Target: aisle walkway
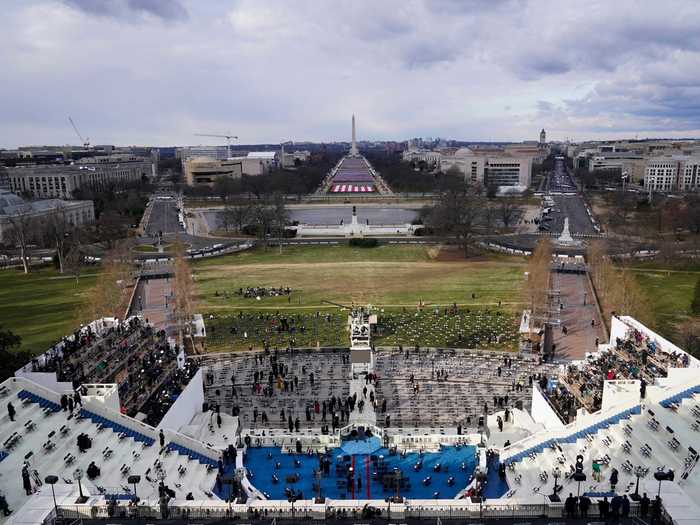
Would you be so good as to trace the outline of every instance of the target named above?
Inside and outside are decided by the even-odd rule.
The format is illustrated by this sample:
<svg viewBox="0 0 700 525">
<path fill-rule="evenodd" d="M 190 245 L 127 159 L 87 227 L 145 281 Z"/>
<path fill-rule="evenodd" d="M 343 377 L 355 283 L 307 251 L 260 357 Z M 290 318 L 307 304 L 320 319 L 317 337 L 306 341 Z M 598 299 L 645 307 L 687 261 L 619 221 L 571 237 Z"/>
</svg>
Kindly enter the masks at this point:
<svg viewBox="0 0 700 525">
<path fill-rule="evenodd" d="M 554 329 L 554 341 L 556 345 L 555 358 L 565 360 L 574 360 L 583 359 L 586 353 L 595 351 L 595 341 L 597 337 L 600 343 L 606 343 L 602 322 L 595 304 L 595 300 L 586 274 L 573 274 L 553 273 L 554 289 L 558 288 L 561 293 L 561 303 L 564 307 L 559 312 L 562 326 L 566 326 L 568 334 L 564 335 L 561 327 Z M 594 326 L 590 325 L 592 320 L 596 321 Z"/>
</svg>

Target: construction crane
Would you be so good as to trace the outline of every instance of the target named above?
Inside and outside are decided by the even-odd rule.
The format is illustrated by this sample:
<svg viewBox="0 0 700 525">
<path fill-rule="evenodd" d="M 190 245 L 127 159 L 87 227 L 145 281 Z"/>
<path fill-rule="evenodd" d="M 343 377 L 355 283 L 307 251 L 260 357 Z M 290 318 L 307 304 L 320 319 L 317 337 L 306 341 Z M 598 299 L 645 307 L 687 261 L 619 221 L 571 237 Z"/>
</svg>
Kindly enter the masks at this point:
<svg viewBox="0 0 700 525">
<path fill-rule="evenodd" d="M 230 158 L 231 156 L 231 139 L 238 139 L 238 136 L 230 135 L 208 134 L 195 134 L 195 136 L 205 137 L 209 137 L 224 138 L 227 140 L 227 157 Z"/>
<path fill-rule="evenodd" d="M 85 148 L 89 148 L 90 144 L 89 137 L 88 137 L 84 139 L 80 133 L 76 125 L 71 117 L 69 115 L 69 120 L 76 134 L 79 138 L 82 144 Z"/>
</svg>

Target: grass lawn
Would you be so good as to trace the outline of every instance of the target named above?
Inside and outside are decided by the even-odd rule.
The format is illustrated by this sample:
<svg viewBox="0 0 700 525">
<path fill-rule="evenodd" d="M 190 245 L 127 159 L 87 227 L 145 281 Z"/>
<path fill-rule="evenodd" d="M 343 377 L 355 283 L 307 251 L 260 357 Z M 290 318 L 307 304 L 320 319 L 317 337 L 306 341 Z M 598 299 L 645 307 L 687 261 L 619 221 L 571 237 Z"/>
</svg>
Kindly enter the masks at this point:
<svg viewBox="0 0 700 525">
<path fill-rule="evenodd" d="M 631 269 L 640 284 L 647 292 L 655 315 L 658 332 L 665 337 L 677 343 L 681 343 L 678 336 L 677 325 L 689 318 L 689 310 L 693 295 L 694 288 L 700 275 L 700 264 L 686 264 L 672 267 L 664 267 L 661 263 L 651 262 L 637 263 Z"/>
<path fill-rule="evenodd" d="M 217 351 L 260 344 L 264 339 L 277 340 L 277 334 L 269 335 L 270 324 L 265 316 L 274 314 L 279 310 L 283 315 L 300 316 L 299 324 L 309 330 L 326 331 L 314 336 L 296 334 L 297 345 L 321 339 L 321 344 L 347 344 L 345 325 L 348 315 L 322 302 L 327 300 L 343 304 L 370 304 L 384 310 L 386 333 L 375 341 L 380 344 L 411 344 L 446 346 L 486 346 L 488 334 L 496 337 L 515 328 L 515 314 L 522 306 L 520 295 L 526 263 L 523 259 L 496 255 L 480 259 L 464 260 L 452 251 L 417 245 L 383 245 L 376 248 L 353 248 L 344 244 L 335 246 L 305 246 L 285 248 L 281 256 L 276 249 L 259 249 L 239 254 L 196 262 L 194 266 L 199 293 L 199 310 L 208 317 L 213 315 L 216 319 L 208 319 L 210 350 Z M 291 287 L 292 296 L 245 298 L 235 292 L 245 287 Z M 495 309 L 500 300 L 503 310 L 497 326 L 478 325 L 491 322 L 466 313 L 467 309 Z M 462 320 L 455 318 L 433 319 L 433 306 L 459 304 Z M 240 312 L 262 318 L 239 323 L 237 337 L 227 335 Z M 313 323 L 317 310 L 334 318 L 328 325 Z M 417 320 L 409 321 L 403 317 L 414 316 L 420 299 L 428 306 Z M 247 339 L 241 335 L 249 329 L 251 333 Z M 502 338 L 503 346 L 509 344 Z"/>
<path fill-rule="evenodd" d="M 78 283 L 71 277 L 62 276 L 52 269 L 40 269 L 27 275 L 15 270 L 0 270 L 0 323 L 22 337 L 21 350 L 28 351 L 34 354 L 40 354 L 62 337 L 72 332 L 78 325 L 78 307 L 95 283 L 96 269 L 91 269 L 89 275 L 81 276 Z"/>
<path fill-rule="evenodd" d="M 473 305 L 496 304 L 501 300 L 504 304 L 519 305 L 525 263 L 522 259 L 497 256 L 478 260 L 457 259 L 452 252 L 436 254 L 437 249 L 414 245 L 389 245 L 375 248 L 353 248 L 346 246 L 316 246 L 287 248 L 281 256 L 276 250 L 256 250 L 235 255 L 198 262 L 194 266 L 200 297 L 200 308 L 203 312 L 232 310 L 239 308 L 261 309 L 300 308 L 318 308 L 324 306 L 323 299 L 345 304 L 356 303 L 390 307 L 415 306 L 421 299 L 427 304 L 448 304 Z M 291 287 L 291 296 L 255 298 L 244 298 L 236 293 L 242 287 Z"/>
<path fill-rule="evenodd" d="M 437 316 L 432 308 L 418 309 L 382 309 L 378 311 L 378 332 L 372 335 L 373 344 L 395 346 L 401 345 L 409 347 L 416 346 L 472 348 L 502 350 L 516 350 L 518 342 L 515 314 L 507 310 L 462 307 L 457 314 L 446 314 L 442 308 Z M 210 352 L 220 352 L 263 347 L 267 344 L 271 347 L 285 348 L 289 344 L 300 347 L 329 346 L 348 346 L 349 336 L 347 328 L 348 312 L 334 309 L 322 310 L 292 310 L 282 310 L 279 314 L 270 311 L 250 310 L 214 314 L 214 318 L 207 318 L 207 347 Z M 284 320 L 288 322 L 291 328 L 284 331 L 278 330 Z"/>
</svg>

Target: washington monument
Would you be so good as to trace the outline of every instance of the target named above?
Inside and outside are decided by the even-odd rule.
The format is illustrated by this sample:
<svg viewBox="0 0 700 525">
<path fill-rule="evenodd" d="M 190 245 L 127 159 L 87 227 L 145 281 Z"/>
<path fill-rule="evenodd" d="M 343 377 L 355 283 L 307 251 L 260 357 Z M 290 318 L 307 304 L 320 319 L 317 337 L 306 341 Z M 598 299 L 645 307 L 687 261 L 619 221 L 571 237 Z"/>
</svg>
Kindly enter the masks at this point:
<svg viewBox="0 0 700 525">
<path fill-rule="evenodd" d="M 349 155 L 354 156 L 360 155 L 359 154 L 356 143 L 356 130 L 355 117 L 353 113 L 352 118 L 352 143 Z"/>
</svg>

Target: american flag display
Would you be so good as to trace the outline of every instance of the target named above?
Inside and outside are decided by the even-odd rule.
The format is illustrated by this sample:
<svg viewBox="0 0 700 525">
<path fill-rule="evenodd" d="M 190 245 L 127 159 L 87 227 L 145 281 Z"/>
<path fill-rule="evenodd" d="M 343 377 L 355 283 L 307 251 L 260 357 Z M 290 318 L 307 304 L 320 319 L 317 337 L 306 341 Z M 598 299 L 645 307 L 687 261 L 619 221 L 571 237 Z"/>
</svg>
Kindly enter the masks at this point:
<svg viewBox="0 0 700 525">
<path fill-rule="evenodd" d="M 367 193 L 376 192 L 374 176 L 370 173 L 370 168 L 364 159 L 358 158 L 346 157 L 341 162 L 331 182 L 329 193 Z"/>
<path fill-rule="evenodd" d="M 366 185 L 344 184 L 335 184 L 331 186 L 330 193 L 365 193 L 374 192 L 375 190 L 374 185 Z"/>
</svg>

